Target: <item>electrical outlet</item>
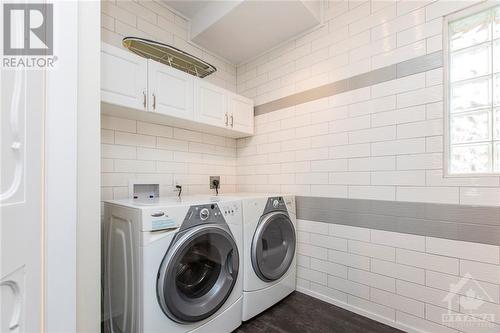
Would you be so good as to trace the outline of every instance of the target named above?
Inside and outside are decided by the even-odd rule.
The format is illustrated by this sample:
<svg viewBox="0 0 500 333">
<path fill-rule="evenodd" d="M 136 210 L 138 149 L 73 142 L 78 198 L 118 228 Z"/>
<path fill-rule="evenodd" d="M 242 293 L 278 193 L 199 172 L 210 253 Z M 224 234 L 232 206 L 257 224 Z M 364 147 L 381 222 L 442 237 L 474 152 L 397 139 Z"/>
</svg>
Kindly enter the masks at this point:
<svg viewBox="0 0 500 333">
<path fill-rule="evenodd" d="M 219 183 L 219 189 L 221 185 L 220 180 L 220 176 L 210 176 L 209 182 L 210 188 L 211 189 L 215 189 L 215 187 L 213 183 L 214 180 L 217 180 Z"/>
</svg>

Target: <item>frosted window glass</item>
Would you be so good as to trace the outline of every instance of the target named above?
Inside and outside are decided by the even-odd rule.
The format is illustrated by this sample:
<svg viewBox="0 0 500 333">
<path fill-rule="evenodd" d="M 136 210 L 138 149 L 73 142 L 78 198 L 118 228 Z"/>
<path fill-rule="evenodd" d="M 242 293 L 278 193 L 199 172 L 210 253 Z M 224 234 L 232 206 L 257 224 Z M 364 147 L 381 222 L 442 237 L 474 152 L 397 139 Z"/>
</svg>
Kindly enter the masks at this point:
<svg viewBox="0 0 500 333">
<path fill-rule="evenodd" d="M 474 15 L 464 19 L 454 22 L 450 26 L 450 48 L 452 51 L 478 44 L 491 40 L 491 11 L 488 11 Z"/>
<path fill-rule="evenodd" d="M 493 100 L 494 98 L 494 105 L 499 106 L 500 106 L 500 73 L 494 76 L 494 86 L 493 90 L 494 94 Z"/>
<path fill-rule="evenodd" d="M 451 82 L 487 75 L 487 74 L 491 73 L 491 46 L 487 43 L 482 45 L 465 49 L 451 54 L 451 69 L 450 76 Z"/>
<path fill-rule="evenodd" d="M 466 81 L 453 85 L 451 89 L 450 99 L 451 112 L 460 112 L 478 108 L 482 108 L 491 105 L 491 77 L 488 77 Z"/>
<path fill-rule="evenodd" d="M 447 80 L 448 96 L 448 121 L 447 125 L 449 161 L 449 172 L 453 174 L 466 174 L 500 172 L 500 5 L 448 23 L 448 75 Z"/>
<path fill-rule="evenodd" d="M 500 7 L 499 7 L 495 9 L 494 20 L 493 30 L 494 30 L 493 34 L 493 38 L 500 38 Z"/>
<path fill-rule="evenodd" d="M 491 172 L 491 144 L 474 144 L 470 145 L 452 146 L 450 155 L 451 165 L 451 172 L 456 173 L 486 173 Z"/>
<path fill-rule="evenodd" d="M 499 172 L 500 170 L 500 143 L 498 142 L 497 141 L 494 145 L 494 170 L 495 172 Z"/>
<path fill-rule="evenodd" d="M 498 140 L 500 140 L 500 108 L 496 108 L 493 115 L 494 119 L 494 135 L 493 139 Z"/>
<path fill-rule="evenodd" d="M 490 139 L 490 129 L 491 127 L 489 117 L 489 110 L 484 110 L 484 111 L 455 115 L 451 119 L 451 143 L 467 143 L 481 141 L 485 141 Z"/>
<path fill-rule="evenodd" d="M 493 71 L 496 72 L 500 72 L 500 39 L 499 39 L 494 42 L 493 60 L 493 64 L 494 68 Z"/>
</svg>

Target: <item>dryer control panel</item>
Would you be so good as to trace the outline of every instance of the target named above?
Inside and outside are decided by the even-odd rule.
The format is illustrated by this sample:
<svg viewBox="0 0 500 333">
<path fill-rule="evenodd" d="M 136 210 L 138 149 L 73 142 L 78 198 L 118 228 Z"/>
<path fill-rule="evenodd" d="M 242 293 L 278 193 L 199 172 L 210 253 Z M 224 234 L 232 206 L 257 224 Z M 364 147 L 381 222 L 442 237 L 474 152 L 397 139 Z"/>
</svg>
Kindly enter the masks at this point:
<svg viewBox="0 0 500 333">
<path fill-rule="evenodd" d="M 267 213 L 273 211 L 283 211 L 287 212 L 287 209 L 284 198 L 282 196 L 278 196 L 276 197 L 269 197 L 267 201 L 264 213 Z"/>
</svg>

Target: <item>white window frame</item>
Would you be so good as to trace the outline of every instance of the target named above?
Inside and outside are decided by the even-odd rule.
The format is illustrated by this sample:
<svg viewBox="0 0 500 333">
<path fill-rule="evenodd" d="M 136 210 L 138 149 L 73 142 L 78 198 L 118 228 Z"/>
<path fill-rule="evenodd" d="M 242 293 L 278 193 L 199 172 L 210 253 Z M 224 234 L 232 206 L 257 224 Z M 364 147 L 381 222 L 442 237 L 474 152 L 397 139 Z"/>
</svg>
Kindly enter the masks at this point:
<svg viewBox="0 0 500 333">
<path fill-rule="evenodd" d="M 493 8 L 499 6 L 500 2 L 496 1 L 487 1 L 477 4 L 477 3 L 443 17 L 443 35 L 442 39 L 443 47 L 443 88 L 444 92 L 443 101 L 444 119 L 443 158 L 443 175 L 447 178 L 463 178 L 486 177 L 496 177 L 500 176 L 500 172 L 478 173 L 463 173 L 459 174 L 450 172 L 450 112 L 449 107 L 450 87 L 449 70 L 450 62 L 449 39 L 449 23 Z"/>
</svg>

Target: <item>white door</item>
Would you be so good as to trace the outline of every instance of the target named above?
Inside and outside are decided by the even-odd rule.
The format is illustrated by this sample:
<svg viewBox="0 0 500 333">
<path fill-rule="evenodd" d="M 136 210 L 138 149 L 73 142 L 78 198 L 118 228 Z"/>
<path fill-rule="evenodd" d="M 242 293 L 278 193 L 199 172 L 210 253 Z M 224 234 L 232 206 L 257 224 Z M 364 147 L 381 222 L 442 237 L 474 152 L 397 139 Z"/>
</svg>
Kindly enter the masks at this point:
<svg viewBox="0 0 500 333">
<path fill-rule="evenodd" d="M 194 77 L 181 71 L 154 61 L 148 61 L 149 97 L 149 110 L 163 114 L 185 119 L 193 119 L 193 99 L 194 95 L 193 80 Z"/>
<path fill-rule="evenodd" d="M 139 110 L 147 110 L 147 69 L 148 63 L 147 59 L 138 56 L 128 51 L 103 43 L 101 47 L 101 97 L 102 101 Z"/>
<path fill-rule="evenodd" d="M 0 332 L 37 332 L 41 330 L 42 318 L 41 308 L 43 299 L 42 295 L 43 267 L 42 263 L 44 230 L 41 206 L 42 205 L 43 153 L 42 147 L 44 143 L 43 125 L 44 103 L 44 71 L 40 70 L 0 70 L 1 98 L 1 124 L 0 136 L 1 140 L 0 189 Z"/>
<path fill-rule="evenodd" d="M 227 91 L 208 82 L 201 80 L 197 80 L 195 91 L 195 112 L 197 121 L 208 124 L 225 127 L 229 126 L 229 116 L 227 112 Z"/>
<path fill-rule="evenodd" d="M 78 20 L 77 1 L 57 1 L 53 3 L 53 23 L 54 56 L 58 57 L 53 68 L 18 68 L 0 70 L 0 298 L 0 333 L 40 332 L 75 332 L 76 260 L 75 249 L 76 203 L 76 167 L 76 131 L 78 36 L 77 24 Z M 24 33 L 23 15 L 18 15 L 11 22 L 11 34 L 17 41 L 30 40 Z M 0 5 L 0 17 L 4 17 L 1 12 L 4 7 Z M 23 14 L 32 15 L 31 9 Z"/>
<path fill-rule="evenodd" d="M 248 99 L 241 96 L 235 94 L 231 94 L 229 98 L 229 106 L 228 110 L 229 116 L 229 123 L 231 128 L 237 131 L 246 133 L 253 134 L 254 124 L 254 105 L 252 101 Z"/>
</svg>

